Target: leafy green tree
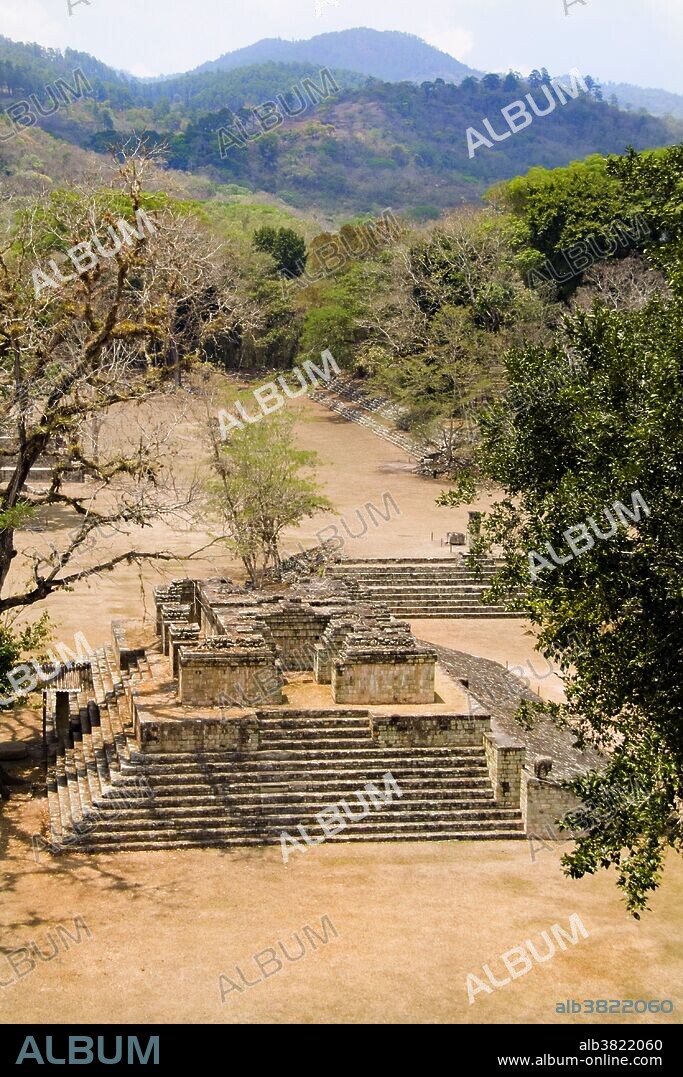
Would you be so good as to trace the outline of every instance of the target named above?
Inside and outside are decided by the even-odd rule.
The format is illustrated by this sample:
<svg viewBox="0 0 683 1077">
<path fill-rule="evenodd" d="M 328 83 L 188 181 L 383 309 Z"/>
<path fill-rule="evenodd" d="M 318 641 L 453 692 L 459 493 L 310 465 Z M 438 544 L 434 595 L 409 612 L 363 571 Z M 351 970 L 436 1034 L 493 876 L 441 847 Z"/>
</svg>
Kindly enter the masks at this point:
<svg viewBox="0 0 683 1077">
<path fill-rule="evenodd" d="M 488 91 L 495 91 L 499 89 L 501 85 L 501 80 L 499 75 L 495 73 L 490 73 L 483 76 L 481 80 L 482 86 Z"/>
<path fill-rule="evenodd" d="M 441 221 L 427 237 L 420 234 L 392 251 L 383 278 L 379 269 L 375 288 L 368 289 L 373 312 L 366 320 L 372 334 L 360 345 L 359 363 L 385 393 L 405 406 L 405 424 L 440 445 L 447 468 L 462 464 L 470 454 L 473 436 L 471 413 L 502 386 L 502 357 L 506 348 L 523 334 L 526 339 L 543 339 L 546 334 L 546 311 L 539 296 L 524 286 L 518 258 L 525 230 L 509 215 L 464 211 Z"/>
<path fill-rule="evenodd" d="M 529 252 L 537 252 L 536 258 L 530 257 L 526 269 L 541 268 L 546 258 L 550 260 L 560 280 L 567 273 L 568 263 L 562 252 L 570 251 L 573 245 L 592 238 L 598 251 L 609 251 L 615 222 L 629 220 L 646 208 L 643 185 L 636 186 L 622 181 L 618 168 L 618 158 L 605 158 L 599 155 L 591 155 L 583 161 L 574 162 L 569 167 L 552 169 L 534 167 L 525 175 L 493 188 L 489 195 L 491 201 L 512 213 L 524 225 Z M 642 246 L 642 239 L 635 228 L 633 240 L 622 236 L 617 255 L 622 256 Z M 579 271 L 559 290 L 561 295 L 569 294 L 581 283 L 581 275 Z"/>
<path fill-rule="evenodd" d="M 280 272 L 296 276 L 301 275 L 305 266 L 306 258 L 306 241 L 294 229 L 286 227 L 277 228 L 267 225 L 257 230 L 253 237 L 253 245 L 256 250 L 269 254 L 274 258 L 277 268 Z"/>
<path fill-rule="evenodd" d="M 356 329 L 354 316 L 348 309 L 332 299 L 320 306 L 309 309 L 306 314 L 300 344 L 302 358 L 313 358 L 319 355 L 328 348 L 342 364 L 348 364 L 352 357 Z"/>
<path fill-rule="evenodd" d="M 637 201 L 650 225 L 651 235 L 644 245 L 644 252 L 648 259 L 666 273 L 679 295 L 683 293 L 683 215 L 682 208 L 683 176 L 683 144 L 664 149 L 641 154 L 631 151 L 623 157 L 611 157 L 607 164 L 608 174 L 626 190 L 637 193 Z"/>
<path fill-rule="evenodd" d="M 297 449 L 294 444 L 294 415 L 281 411 L 231 433 L 229 440 L 222 442 L 215 424 L 210 425 L 214 477 L 209 484 L 210 500 L 223 522 L 230 544 L 240 558 L 253 585 L 260 587 L 269 569 L 277 569 L 281 562 L 279 544 L 284 530 L 321 511 L 332 511 L 332 504 L 321 493 L 311 473 L 318 461 L 315 453 Z"/>
<path fill-rule="evenodd" d="M 659 296 L 637 311 L 613 311 L 599 306 L 568 319 L 563 337 L 549 347 L 527 347 L 512 353 L 506 363 L 510 394 L 483 416 L 478 464 L 484 477 L 506 493 L 483 522 L 480 549 L 503 548 L 505 564 L 493 592 L 529 609 L 546 656 L 556 660 L 564 671 L 567 705 L 538 704 L 575 732 L 579 746 L 590 743 L 605 752 L 604 767 L 572 782 L 584 805 L 569 822 L 586 830 L 563 860 L 567 874 L 577 878 L 614 865 L 629 908 L 637 917 L 660 880 L 666 848 L 683 848 L 683 654 L 680 644 L 683 621 L 683 492 L 681 485 L 683 382 L 683 302 L 680 295 L 668 304 Z M 572 551 L 565 533 L 570 527 L 580 554 L 556 566 L 546 542 L 564 559 Z M 472 496 L 463 482 L 461 490 L 445 496 L 444 504 Z M 617 500 L 630 510 L 620 519 L 612 507 Z M 605 538 L 594 538 L 595 526 Z M 635 804 L 632 789 L 641 790 Z"/>
<path fill-rule="evenodd" d="M 8 676 L 23 660 L 26 655 L 32 652 L 46 641 L 50 633 L 48 615 L 44 614 L 38 621 L 17 631 L 9 621 L 0 622 L 0 707 L 6 706 L 8 701 L 13 701 L 14 689 L 8 680 Z"/>
<path fill-rule="evenodd" d="M 0 450 L 7 478 L 0 489 L 0 614 L 41 604 L 52 595 L 124 564 L 177 559 L 175 551 L 139 549 L 140 535 L 156 520 L 192 514 L 193 488 L 177 481 L 175 462 L 165 452 L 173 420 L 122 424 L 121 436 L 113 440 L 97 437 L 101 424 L 117 409 L 127 406 L 129 417 L 159 394 L 160 374 L 151 361 L 156 348 L 162 356 L 188 339 L 177 325 L 180 308 L 195 337 L 207 337 L 230 326 L 232 318 L 221 315 L 233 301 L 221 271 L 212 262 L 205 235 L 164 205 L 164 196 L 147 196 L 143 185 L 149 158 L 138 144 L 119 164 L 120 187 L 109 191 L 91 188 L 43 197 L 24 208 L 0 251 L 0 424 L 4 437 Z M 50 545 L 25 543 L 19 532 L 28 517 L 57 511 L 71 528 L 63 541 L 55 534 Z M 52 276 L 61 250 L 88 250 L 87 268 L 73 260 L 57 282 Z M 36 488 L 30 473 L 45 460 L 50 460 L 50 483 Z M 116 529 L 128 544 L 112 550 L 102 539 L 103 528 Z M 93 230 L 107 237 L 108 258 L 93 256 Z M 78 468 L 89 481 L 77 492 L 69 484 L 69 474 Z M 204 295 L 220 281 L 208 310 Z M 96 557 L 86 553 L 96 539 Z"/>
<path fill-rule="evenodd" d="M 301 316 L 295 309 L 290 295 L 282 289 L 281 281 L 273 278 L 272 274 L 263 274 L 255 266 L 252 270 L 252 279 L 247 281 L 248 298 L 258 312 L 255 324 L 242 336 L 239 352 L 240 365 L 270 369 L 291 367 L 298 350 L 301 333 Z"/>
</svg>

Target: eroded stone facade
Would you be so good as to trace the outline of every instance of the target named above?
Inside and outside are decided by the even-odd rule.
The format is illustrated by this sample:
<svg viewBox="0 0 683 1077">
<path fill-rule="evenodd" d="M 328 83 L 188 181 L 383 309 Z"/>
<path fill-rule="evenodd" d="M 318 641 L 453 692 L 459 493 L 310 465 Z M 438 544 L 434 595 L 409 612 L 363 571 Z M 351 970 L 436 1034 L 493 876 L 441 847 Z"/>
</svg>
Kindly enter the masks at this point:
<svg viewBox="0 0 683 1077">
<path fill-rule="evenodd" d="M 157 627 L 164 653 L 169 655 L 172 675 L 178 676 L 180 703 L 194 705 L 248 707 L 281 702 L 282 673 L 311 670 L 319 684 L 330 684 L 334 704 L 430 704 L 434 702 L 436 654 L 431 647 L 416 640 L 407 623 L 365 604 L 356 604 L 341 593 L 322 597 L 284 592 L 251 592 L 235 587 L 227 580 L 193 581 L 193 590 L 182 581 L 156 591 Z"/>
</svg>

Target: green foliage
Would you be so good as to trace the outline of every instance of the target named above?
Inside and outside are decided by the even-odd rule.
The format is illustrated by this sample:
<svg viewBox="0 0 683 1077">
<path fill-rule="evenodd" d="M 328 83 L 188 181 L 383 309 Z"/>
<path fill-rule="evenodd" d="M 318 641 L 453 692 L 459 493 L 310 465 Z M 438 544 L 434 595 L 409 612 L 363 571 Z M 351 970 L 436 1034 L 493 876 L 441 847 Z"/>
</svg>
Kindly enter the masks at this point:
<svg viewBox="0 0 683 1077">
<path fill-rule="evenodd" d="M 306 240 L 292 228 L 284 227 L 277 228 L 267 225 L 258 229 L 254 234 L 252 242 L 255 249 L 271 255 L 279 272 L 297 276 L 301 274 L 305 265 L 306 255 Z"/>
<path fill-rule="evenodd" d="M 581 832 L 572 851 L 564 857 L 565 871 L 576 878 L 613 866 L 629 910 L 638 917 L 661 879 L 666 849 L 683 849 L 683 660 L 680 643 L 683 615 L 683 497 L 680 479 L 683 442 L 679 417 L 683 401 L 683 146 L 600 161 L 549 174 L 536 171 L 498 192 L 523 224 L 536 248 L 552 256 L 561 245 L 602 230 L 612 215 L 642 214 L 651 228 L 641 256 L 665 274 L 673 297 L 657 295 L 645 305 L 612 309 L 598 304 L 567 319 L 552 344 L 516 348 L 506 358 L 507 395 L 480 414 L 481 443 L 473 468 L 458 488 L 440 499 L 443 505 L 472 501 L 477 476 L 505 492 L 484 520 L 476 551 L 501 550 L 506 560 L 489 596 L 529 610 L 546 657 L 556 660 L 563 672 L 567 704 L 534 704 L 574 733 L 579 747 L 590 744 L 604 751 L 605 765 L 570 783 L 582 806 L 563 820 L 563 828 Z M 548 545 L 561 556 L 568 554 L 567 530 L 584 525 L 589 532 L 573 532 L 581 553 L 558 566 L 553 563 Z M 630 511 L 622 519 L 613 507 L 617 501 Z M 589 545 L 596 528 L 606 536 Z"/>
<path fill-rule="evenodd" d="M 665 272 L 671 284 L 679 294 L 683 294 L 683 144 L 671 148 L 650 153 L 638 154 L 632 151 L 622 158 L 611 158 L 608 163 L 609 174 L 627 191 L 638 191 L 638 203 L 651 227 L 651 239 L 644 244 L 645 253 L 650 261 Z"/>
<path fill-rule="evenodd" d="M 683 618 L 683 494 L 679 480 L 683 441 L 679 417 L 683 402 L 683 304 L 679 298 L 668 304 L 657 298 L 640 311 L 610 311 L 598 306 L 567 321 L 563 337 L 547 348 L 526 348 L 512 354 L 506 363 L 511 396 L 487 413 L 481 423 L 482 443 L 478 463 L 487 479 L 507 492 L 484 522 L 481 548 L 501 547 L 507 560 L 493 593 L 529 608 L 546 656 L 558 661 L 565 674 L 566 706 L 548 706 L 548 711 L 575 731 L 580 745 L 590 742 L 606 751 L 605 768 L 572 784 L 586 804 L 579 817 L 587 832 L 565 858 L 566 871 L 576 878 L 614 864 L 630 910 L 637 915 L 657 885 L 666 847 L 683 848 L 683 824 L 679 810 L 683 793 L 683 658 L 679 644 Z M 637 489 L 650 511 L 562 566 L 530 576 L 528 554 L 535 550 L 548 556 L 545 543 L 566 554 L 565 530 L 593 518 L 604 533 L 611 530 L 604 511 L 619 500 L 630 509 Z M 625 781 L 645 791 L 637 810 L 623 793 Z M 596 810 L 610 798 L 611 811 Z"/>
<path fill-rule="evenodd" d="M 289 295 L 283 294 L 282 283 L 269 277 L 256 274 L 254 280 L 248 289 L 249 295 L 258 306 L 260 313 L 259 322 L 248 339 L 243 340 L 242 355 L 247 365 L 263 369 L 291 367 L 298 350 L 301 331 L 301 319 L 293 307 Z"/>
<path fill-rule="evenodd" d="M 6 530 L 13 530 L 22 528 L 32 518 L 38 513 L 36 507 L 24 502 L 20 502 L 13 506 L 0 512 L 0 534 Z"/>
<path fill-rule="evenodd" d="M 621 152 L 628 143 L 640 148 L 672 142 L 679 128 L 661 120 L 630 116 L 584 93 L 492 150 L 482 149 L 470 160 L 465 135 L 469 126 L 481 130 L 483 116 L 495 117 L 510 101 L 510 90 L 473 81 L 475 85 L 438 83 L 417 86 L 374 82 L 356 90 L 346 90 L 315 108 L 315 123 L 303 122 L 271 132 L 271 149 L 263 156 L 260 137 L 241 147 L 234 146 L 220 159 L 218 129 L 234 127 L 235 117 L 247 124 L 249 111 L 225 110 L 200 116 L 170 140 L 170 164 L 178 169 L 208 167 L 256 188 L 279 192 L 294 204 L 312 204 L 368 211 L 388 206 L 424 206 L 424 189 L 428 183 L 437 212 L 495 181 L 523 172 L 531 160 L 549 168 L 564 166 L 599 145 L 604 152 Z M 359 113 L 373 115 L 372 130 L 348 122 Z M 534 88 L 522 83 L 515 92 L 519 98 Z"/>
<path fill-rule="evenodd" d="M 443 219 L 428 235 L 421 234 L 408 248 L 389 255 L 385 278 L 376 280 L 373 336 L 360 345 L 360 364 L 380 389 L 405 407 L 403 425 L 440 444 L 449 467 L 461 466 L 472 451 L 472 415 L 500 384 L 503 353 L 521 334 L 542 337 L 546 332 L 546 310 L 537 296 L 525 287 L 519 269 L 522 230 L 513 218 L 489 211 L 477 213 L 464 211 Z"/>
<path fill-rule="evenodd" d="M 681 122 L 622 112 L 603 102 L 597 85 L 493 149 L 481 149 L 470 160 L 465 134 L 469 126 L 481 130 L 484 116 L 502 123 L 501 109 L 550 80 L 547 72 L 533 73 L 527 82 L 515 75 L 466 78 L 461 85 L 439 78 L 421 84 L 384 82 L 327 64 L 341 92 L 315 104 L 303 89 L 304 111 L 268 133 L 254 119 L 254 107 L 274 101 L 282 113 L 302 108 L 296 88 L 309 78 L 320 85 L 320 62 L 274 62 L 267 48 L 264 62 L 225 71 L 215 64 L 171 79 L 139 80 L 116 72 L 85 54 L 14 44 L 3 38 L 0 42 L 0 85 L 14 102 L 34 91 L 39 98 L 57 77 L 70 77 L 78 65 L 94 87 L 92 95 L 38 122 L 63 141 L 107 154 L 136 131 L 152 145 L 165 147 L 171 168 L 210 176 L 211 180 L 271 193 L 302 209 L 317 205 L 336 213 L 380 212 L 388 206 L 412 208 L 421 221 L 465 199 L 470 200 L 492 183 L 522 173 L 531 163 L 553 169 L 592 152 L 621 153 L 628 144 L 640 148 L 665 145 L 681 137 Z M 239 130 L 240 123 L 250 137 L 221 156 L 219 130 Z M 407 50 L 426 49 L 433 65 L 434 49 L 411 40 Z M 439 62 L 467 70 L 448 57 Z M 423 204 L 427 186 L 433 206 Z M 39 171 L 49 171 L 47 160 Z"/>
<path fill-rule="evenodd" d="M 51 634 L 49 617 L 45 613 L 37 622 L 18 631 L 7 621 L 0 622 L 0 707 L 7 705 L 7 700 L 12 698 L 14 689 L 8 680 L 8 676 L 22 661 L 27 654 L 33 651 L 47 641 Z"/>
<path fill-rule="evenodd" d="M 528 252 L 525 258 L 525 269 L 537 268 L 548 258 L 561 278 L 567 271 L 567 260 L 564 254 L 575 245 L 593 238 L 599 250 L 609 251 L 608 239 L 614 236 L 614 222 L 626 222 L 639 215 L 644 223 L 643 231 L 657 232 L 657 216 L 652 198 L 648 197 L 648 187 L 636 170 L 659 168 L 671 179 L 673 161 L 680 156 L 680 146 L 652 154 L 629 154 L 626 158 L 591 156 L 566 168 L 553 169 L 533 168 L 526 174 L 494 188 L 489 193 L 490 199 L 512 213 L 520 223 Z M 621 257 L 646 245 L 637 227 L 632 239 L 622 233 L 615 256 Z M 559 293 L 571 293 L 582 280 L 580 271 Z"/>
<path fill-rule="evenodd" d="M 56 251 L 66 252 L 78 242 L 90 238 L 90 220 L 88 216 L 88 200 L 77 191 L 60 188 L 53 191 L 45 202 L 25 212 L 28 220 L 28 212 L 32 214 L 35 251 L 40 252 L 46 257 Z M 106 224 L 123 219 L 135 227 L 135 214 L 131 199 L 120 191 L 103 189 L 98 191 L 94 199 L 97 215 L 102 225 L 102 233 L 106 235 Z M 191 203 L 178 202 L 162 192 L 151 194 L 146 193 L 141 197 L 142 208 L 150 215 L 167 207 L 172 208 L 180 216 L 192 211 Z M 80 216 L 87 227 L 81 236 L 74 237 L 73 223 Z M 22 224 L 22 214 L 19 214 L 16 225 Z"/>
<path fill-rule="evenodd" d="M 280 565 L 279 541 L 284 530 L 319 512 L 332 510 L 332 504 L 320 492 L 310 473 L 317 463 L 316 453 L 295 449 L 293 431 L 294 415 L 281 411 L 273 415 L 233 431 L 227 442 L 218 442 L 214 433 L 214 470 L 217 477 L 208 485 L 211 501 L 223 520 L 232 547 L 241 559 L 252 583 L 260 587 L 267 571 Z"/>
<path fill-rule="evenodd" d="M 436 206 L 427 204 L 413 206 L 406 214 L 408 218 L 421 223 L 428 221 L 438 220 L 441 215 L 440 209 Z"/>
<path fill-rule="evenodd" d="M 328 348 L 342 365 L 349 365 L 353 356 L 353 345 L 355 340 L 356 324 L 352 312 L 332 298 L 319 306 L 313 306 L 306 312 L 300 344 L 301 357 L 305 359 L 316 359 Z"/>
</svg>

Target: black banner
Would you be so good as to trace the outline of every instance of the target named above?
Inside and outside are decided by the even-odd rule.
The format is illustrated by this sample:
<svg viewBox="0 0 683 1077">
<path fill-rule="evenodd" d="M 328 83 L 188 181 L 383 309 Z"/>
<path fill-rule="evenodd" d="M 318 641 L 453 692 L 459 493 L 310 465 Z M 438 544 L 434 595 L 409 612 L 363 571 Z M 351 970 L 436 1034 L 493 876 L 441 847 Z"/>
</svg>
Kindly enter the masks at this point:
<svg viewBox="0 0 683 1077">
<path fill-rule="evenodd" d="M 567 1067 L 587 1070 L 611 1067 L 622 1069 L 653 1069 L 667 1072 L 672 1066 L 680 1070 L 681 1026 L 669 1024 L 572 1024 L 562 1025 L 466 1025 L 448 1026 L 450 1034 L 443 1046 L 464 1064 L 466 1058 L 474 1065 L 489 1069 L 518 1071 Z M 121 1026 L 84 1024 L 79 1026 L 47 1025 L 6 1026 L 0 1034 L 0 1064 L 4 1068 L 18 1066 L 25 1070 L 54 1065 L 106 1066 L 108 1070 L 121 1066 L 193 1066 L 208 1064 L 210 1057 L 226 1060 L 226 1031 L 231 1051 L 240 1046 L 236 1025 L 131 1025 Z M 382 1046 L 382 1051 L 388 1048 L 390 1061 L 393 1047 L 390 1041 Z M 429 1026 L 430 1035 L 438 1034 L 438 1027 Z M 316 1051 L 315 1058 L 319 1069 L 321 1058 Z M 305 1026 L 313 1034 L 318 1026 Z"/>
</svg>

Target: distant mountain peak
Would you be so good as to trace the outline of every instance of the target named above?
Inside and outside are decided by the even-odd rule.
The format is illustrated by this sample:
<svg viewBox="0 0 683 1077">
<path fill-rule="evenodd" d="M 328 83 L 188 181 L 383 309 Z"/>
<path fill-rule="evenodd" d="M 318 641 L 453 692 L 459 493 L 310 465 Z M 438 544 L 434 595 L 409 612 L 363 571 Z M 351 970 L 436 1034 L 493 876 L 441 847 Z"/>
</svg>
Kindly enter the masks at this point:
<svg viewBox="0 0 683 1077">
<path fill-rule="evenodd" d="M 281 38 L 263 39 L 251 45 L 228 53 L 198 68 L 196 72 L 226 70 L 269 62 L 293 63 L 306 62 L 356 72 L 388 82 L 407 81 L 415 82 L 432 81 L 439 77 L 448 82 L 460 83 L 467 76 L 480 74 L 447 53 L 436 48 L 415 35 L 397 31 L 380 31 L 364 27 L 323 33 L 308 39 L 288 41 Z"/>
</svg>

